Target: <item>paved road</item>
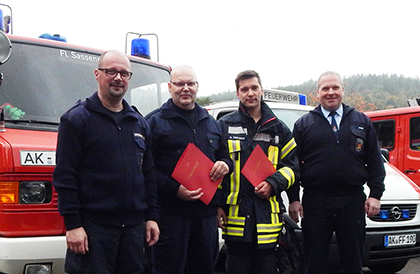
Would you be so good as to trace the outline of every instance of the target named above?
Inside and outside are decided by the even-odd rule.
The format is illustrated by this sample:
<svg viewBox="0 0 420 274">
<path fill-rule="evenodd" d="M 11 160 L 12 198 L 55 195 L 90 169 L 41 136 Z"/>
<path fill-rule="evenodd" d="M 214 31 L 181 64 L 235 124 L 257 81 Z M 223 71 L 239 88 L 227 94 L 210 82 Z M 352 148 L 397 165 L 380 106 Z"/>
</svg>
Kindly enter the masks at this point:
<svg viewBox="0 0 420 274">
<path fill-rule="evenodd" d="M 410 259 L 409 261 L 405 268 L 398 272 L 396 273 L 399 274 L 416 274 L 420 273 L 420 258 Z M 363 272 L 366 274 L 374 273 L 373 272 L 367 269 L 367 270 Z"/>
<path fill-rule="evenodd" d="M 395 274 L 419 274 L 420 272 L 420 258 L 414 258 L 416 259 L 411 259 L 408 263 L 405 268 Z M 372 274 L 374 273 L 367 268 L 364 269 L 364 274 Z M 223 274 L 226 272 L 220 271 L 219 271 L 215 273 L 218 274 Z"/>
</svg>

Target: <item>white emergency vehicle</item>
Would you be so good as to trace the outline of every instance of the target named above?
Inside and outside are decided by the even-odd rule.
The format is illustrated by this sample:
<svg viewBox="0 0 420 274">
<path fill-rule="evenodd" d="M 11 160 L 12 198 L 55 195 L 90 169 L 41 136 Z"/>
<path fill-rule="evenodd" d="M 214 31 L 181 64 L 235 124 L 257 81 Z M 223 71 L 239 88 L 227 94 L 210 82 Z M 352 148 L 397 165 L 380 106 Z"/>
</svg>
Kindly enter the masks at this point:
<svg viewBox="0 0 420 274">
<path fill-rule="evenodd" d="M 380 214 L 366 219 L 366 239 L 364 249 L 364 265 L 376 273 L 394 273 L 404 268 L 410 258 L 420 257 L 420 188 L 404 174 L 391 164 L 384 158 L 384 163 L 386 171 L 385 186 L 385 191 L 381 200 L 381 209 Z M 315 107 L 306 105 L 305 97 L 294 92 L 268 89 L 264 89 L 264 100 L 278 117 L 286 123 L 292 131 L 295 120 Z M 237 109 L 239 104 L 239 100 L 233 100 L 212 104 L 204 107 L 217 119 Z M 339 262 L 336 242 L 333 238 L 330 255 L 330 264 L 333 268 Z M 299 224 L 293 223 L 296 235 L 301 243 L 302 237 Z M 282 197 L 287 211 L 288 205 L 287 197 L 283 192 Z M 369 188 L 365 186 L 365 192 L 369 194 Z"/>
</svg>

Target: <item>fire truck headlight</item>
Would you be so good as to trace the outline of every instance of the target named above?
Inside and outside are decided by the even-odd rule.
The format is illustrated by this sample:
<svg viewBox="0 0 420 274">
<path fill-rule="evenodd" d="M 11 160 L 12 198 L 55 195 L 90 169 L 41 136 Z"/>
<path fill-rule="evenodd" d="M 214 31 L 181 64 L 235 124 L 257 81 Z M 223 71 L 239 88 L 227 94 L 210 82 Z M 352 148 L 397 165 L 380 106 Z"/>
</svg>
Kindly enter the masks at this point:
<svg viewBox="0 0 420 274">
<path fill-rule="evenodd" d="M 51 272 L 51 265 L 47 264 L 35 264 L 31 265 L 26 265 L 24 274 L 50 274 Z"/>
<path fill-rule="evenodd" d="M 19 195 L 19 199 L 21 204 L 34 204 L 49 203 L 51 200 L 51 185 L 49 182 L 41 181 L 22 181 L 20 184 Z"/>
</svg>

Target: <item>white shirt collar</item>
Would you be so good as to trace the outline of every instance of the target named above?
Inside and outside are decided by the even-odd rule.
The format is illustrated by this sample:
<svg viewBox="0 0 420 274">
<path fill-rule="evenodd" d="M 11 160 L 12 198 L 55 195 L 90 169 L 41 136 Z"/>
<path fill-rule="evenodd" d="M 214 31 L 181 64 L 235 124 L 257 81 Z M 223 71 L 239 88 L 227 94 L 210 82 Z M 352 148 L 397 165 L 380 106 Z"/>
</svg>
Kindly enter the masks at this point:
<svg viewBox="0 0 420 274">
<path fill-rule="evenodd" d="M 337 114 L 341 117 L 343 116 L 343 107 L 341 103 L 339 107 L 339 108 L 335 110 Z M 321 106 L 321 110 L 323 114 L 326 118 L 328 117 L 331 111 L 327 110 Z"/>
</svg>

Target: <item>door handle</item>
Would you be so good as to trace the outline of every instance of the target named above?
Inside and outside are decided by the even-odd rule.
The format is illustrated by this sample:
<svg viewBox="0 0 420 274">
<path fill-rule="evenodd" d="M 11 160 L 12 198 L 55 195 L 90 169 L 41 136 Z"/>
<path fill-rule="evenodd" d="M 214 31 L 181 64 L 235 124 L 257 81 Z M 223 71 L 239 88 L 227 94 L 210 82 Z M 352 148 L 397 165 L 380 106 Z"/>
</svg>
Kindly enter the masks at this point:
<svg viewBox="0 0 420 274">
<path fill-rule="evenodd" d="M 414 170 L 408 169 L 410 170 L 404 170 L 404 173 L 407 174 L 413 174 L 417 172 L 418 171 Z"/>
</svg>

